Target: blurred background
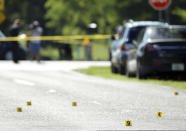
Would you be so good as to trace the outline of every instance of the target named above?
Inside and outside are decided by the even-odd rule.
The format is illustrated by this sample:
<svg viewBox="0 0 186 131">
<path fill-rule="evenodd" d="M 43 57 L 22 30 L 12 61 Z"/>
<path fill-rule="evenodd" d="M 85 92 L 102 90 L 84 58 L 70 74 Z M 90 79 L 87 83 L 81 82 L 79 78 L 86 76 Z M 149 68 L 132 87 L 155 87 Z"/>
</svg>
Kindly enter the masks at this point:
<svg viewBox="0 0 186 131">
<path fill-rule="evenodd" d="M 165 10 L 160 12 L 155 10 L 149 5 L 148 0 L 81 0 L 5 0 L 1 0 L 0 3 L 4 2 L 4 7 L 1 7 L 0 16 L 0 30 L 7 36 L 9 36 L 8 32 L 11 24 L 17 18 L 21 19 L 21 34 L 27 34 L 29 30 L 29 26 L 34 20 L 38 20 L 40 24 L 44 31 L 43 34 L 44 36 L 67 35 L 74 35 L 97 34 L 111 34 L 115 33 L 115 28 L 121 25 L 130 19 L 137 21 L 158 21 L 161 16 L 161 21 L 163 21 L 171 24 L 175 24 L 184 25 L 186 22 L 186 0 L 172 0 L 172 4 Z M 111 42 L 109 39 L 101 39 L 99 40 L 89 40 L 89 43 L 91 43 L 91 58 L 87 58 L 85 48 L 87 42 L 84 40 L 72 40 L 55 42 L 53 41 L 42 41 L 41 55 L 42 59 L 47 60 L 109 60 L 109 54 L 108 52 Z M 26 44 L 23 43 L 23 47 L 26 48 Z"/>
</svg>

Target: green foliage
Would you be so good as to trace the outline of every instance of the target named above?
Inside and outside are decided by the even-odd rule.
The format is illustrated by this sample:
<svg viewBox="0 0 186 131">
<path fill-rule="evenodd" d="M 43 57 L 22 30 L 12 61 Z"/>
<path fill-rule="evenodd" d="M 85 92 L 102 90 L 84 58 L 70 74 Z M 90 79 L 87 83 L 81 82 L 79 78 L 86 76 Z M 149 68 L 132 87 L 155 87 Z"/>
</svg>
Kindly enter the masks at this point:
<svg viewBox="0 0 186 131">
<path fill-rule="evenodd" d="M 28 25 L 32 23 L 34 20 L 38 20 L 43 27 L 44 27 L 45 23 L 45 21 L 43 17 L 45 13 L 44 2 L 45 4 L 46 0 L 5 0 L 5 10 L 3 12 L 6 16 L 6 21 L 1 25 L 1 30 L 7 34 L 8 34 L 8 30 L 13 21 L 18 18 L 22 20 L 21 21 L 22 30 L 27 31 L 28 29 Z"/>
<path fill-rule="evenodd" d="M 99 26 L 99 32 L 104 34 L 107 30 L 109 33 L 110 26 L 109 28 L 107 24 L 111 24 L 110 25 L 116 21 L 114 17 L 112 16 L 116 16 L 116 10 L 115 12 L 113 7 L 114 3 L 114 0 L 105 1 L 101 0 L 52 0 L 48 0 L 45 5 L 47 9 L 47 14 L 44 16 L 50 21 L 47 23 L 47 27 L 51 27 L 55 28 L 57 24 L 58 28 L 59 27 L 57 31 L 60 31 L 61 28 L 61 33 L 66 34 L 85 34 L 86 32 L 86 27 L 92 22 L 96 22 Z"/>
<path fill-rule="evenodd" d="M 92 22 L 98 23 L 98 33 L 111 33 L 113 29 L 117 26 L 122 24 L 130 19 L 137 20 L 158 20 L 158 11 L 156 11 L 149 5 L 148 0 L 5 0 L 5 9 L 3 12 L 7 18 L 4 23 L 0 25 L 1 29 L 5 32 L 7 32 L 10 25 L 14 19 L 19 18 L 22 20 L 22 29 L 26 31 L 28 30 L 28 25 L 34 20 L 39 20 L 41 24 L 44 29 L 45 34 L 51 35 L 59 34 L 68 35 L 83 34 L 87 34 L 87 26 Z M 186 20 L 186 0 L 172 0 L 172 4 L 168 10 L 170 18 L 170 24 L 185 24 Z M 163 11 L 164 18 L 167 11 Z"/>
<path fill-rule="evenodd" d="M 45 5 L 47 12 L 45 16 L 48 20 L 47 27 L 52 28 L 56 28 L 57 25 L 57 32 L 64 34 L 85 34 L 86 32 L 86 27 L 92 22 L 96 22 L 98 25 L 98 33 L 111 33 L 112 31 L 116 26 L 129 19 L 140 20 L 153 20 L 155 19 L 154 14 L 155 14 L 153 10 L 149 5 L 147 1 L 141 0 L 67 0 L 48 0 Z"/>
<path fill-rule="evenodd" d="M 186 20 L 186 9 L 185 4 L 186 6 L 186 1 L 184 0 L 173 0 L 172 3 L 172 12 L 173 16 L 172 20 L 173 18 L 175 22 L 173 23 L 178 24 L 185 24 Z"/>
<path fill-rule="evenodd" d="M 176 8 L 173 12 L 173 14 L 178 16 L 183 20 L 181 21 L 186 21 L 186 10 L 180 8 Z"/>
<path fill-rule="evenodd" d="M 174 24 L 180 24 L 184 25 L 186 22 L 186 16 L 185 12 L 186 14 L 185 10 L 186 12 L 186 8 L 185 4 L 186 6 L 186 1 L 184 0 L 172 0 L 172 3 L 170 8 L 171 14 L 171 23 Z"/>
</svg>

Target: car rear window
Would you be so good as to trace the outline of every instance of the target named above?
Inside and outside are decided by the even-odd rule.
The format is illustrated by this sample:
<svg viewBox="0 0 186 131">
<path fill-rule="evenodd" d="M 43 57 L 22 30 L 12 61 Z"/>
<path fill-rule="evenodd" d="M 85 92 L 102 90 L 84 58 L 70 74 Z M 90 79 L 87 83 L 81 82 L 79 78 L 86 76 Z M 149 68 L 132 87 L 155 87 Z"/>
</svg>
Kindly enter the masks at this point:
<svg viewBox="0 0 186 131">
<path fill-rule="evenodd" d="M 184 28 L 150 28 L 148 31 L 149 38 L 152 39 L 186 39 L 186 29 Z"/>
</svg>

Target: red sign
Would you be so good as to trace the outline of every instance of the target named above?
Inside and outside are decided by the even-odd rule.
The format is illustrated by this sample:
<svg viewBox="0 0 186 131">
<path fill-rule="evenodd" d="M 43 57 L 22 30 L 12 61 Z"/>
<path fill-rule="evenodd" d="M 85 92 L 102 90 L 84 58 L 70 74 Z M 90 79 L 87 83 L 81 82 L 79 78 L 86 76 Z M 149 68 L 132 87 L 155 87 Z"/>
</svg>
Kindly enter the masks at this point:
<svg viewBox="0 0 186 131">
<path fill-rule="evenodd" d="M 165 10 L 167 8 L 169 8 L 167 7 L 171 4 L 171 0 L 149 0 L 150 5 L 155 9 L 158 10 Z"/>
</svg>

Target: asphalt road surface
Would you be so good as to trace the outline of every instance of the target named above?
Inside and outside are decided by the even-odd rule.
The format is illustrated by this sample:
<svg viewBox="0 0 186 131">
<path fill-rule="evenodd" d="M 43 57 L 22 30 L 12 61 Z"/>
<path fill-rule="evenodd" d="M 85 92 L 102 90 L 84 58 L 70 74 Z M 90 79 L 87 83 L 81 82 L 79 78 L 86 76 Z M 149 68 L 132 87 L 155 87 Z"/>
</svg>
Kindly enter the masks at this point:
<svg viewBox="0 0 186 131">
<path fill-rule="evenodd" d="M 100 66 L 106 66 L 110 64 L 107 62 L 70 62 L 66 61 L 60 62 L 43 62 L 39 64 L 35 62 L 22 62 L 19 64 L 15 64 L 11 62 L 4 62 L 0 61 L 0 130 L 5 131 L 53 131 L 76 130 L 186 130 L 186 91 L 164 86 L 112 80 L 85 75 L 72 71 L 77 68 L 84 68 L 95 65 Z M 131 120 L 133 126 L 125 126 L 125 120 Z M 163 112 L 163 117 L 157 117 L 156 112 Z M 20 107 L 22 108 L 22 112 L 17 112 L 15 108 Z M 31 101 L 32 105 L 27 107 L 26 103 L 27 101 Z M 72 102 L 77 102 L 77 106 L 72 106 Z M 179 95 L 175 96 L 174 92 L 179 91 Z"/>
</svg>

